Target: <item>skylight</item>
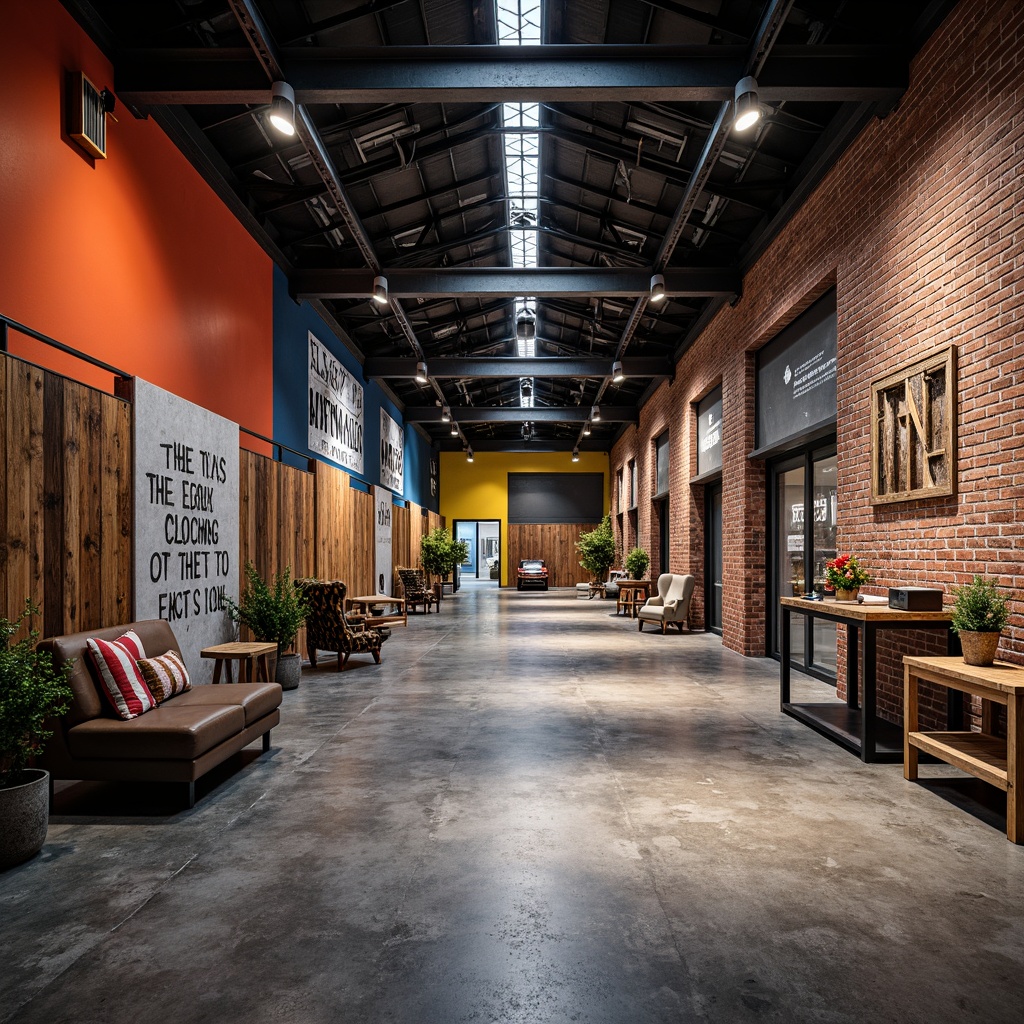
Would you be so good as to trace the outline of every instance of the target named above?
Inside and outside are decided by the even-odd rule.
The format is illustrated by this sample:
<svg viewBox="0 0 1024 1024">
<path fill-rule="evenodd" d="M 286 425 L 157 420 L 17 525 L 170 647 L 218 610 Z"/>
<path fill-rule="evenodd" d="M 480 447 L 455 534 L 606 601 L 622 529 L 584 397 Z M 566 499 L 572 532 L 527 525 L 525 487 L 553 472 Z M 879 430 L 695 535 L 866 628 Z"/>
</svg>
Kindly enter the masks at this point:
<svg viewBox="0 0 1024 1024">
<path fill-rule="evenodd" d="M 512 267 L 519 269 L 537 267 L 537 226 L 539 222 L 539 133 L 540 109 L 538 103 L 504 103 L 502 109 L 506 188 Z M 541 43 L 541 0 L 496 0 L 499 44 L 509 46 L 534 45 Z M 518 296 L 515 300 L 517 352 L 520 357 L 532 357 L 536 355 L 534 325 L 535 298 Z M 532 379 L 522 378 L 519 404 L 525 408 L 533 407 Z"/>
</svg>

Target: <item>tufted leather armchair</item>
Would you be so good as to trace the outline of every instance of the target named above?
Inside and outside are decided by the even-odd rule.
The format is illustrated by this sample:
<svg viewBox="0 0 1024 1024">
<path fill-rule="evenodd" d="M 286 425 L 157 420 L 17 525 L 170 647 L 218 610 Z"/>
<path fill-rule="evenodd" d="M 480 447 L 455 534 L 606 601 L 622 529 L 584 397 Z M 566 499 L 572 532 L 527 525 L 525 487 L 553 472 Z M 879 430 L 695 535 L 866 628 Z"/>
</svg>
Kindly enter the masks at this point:
<svg viewBox="0 0 1024 1024">
<path fill-rule="evenodd" d="M 311 666 L 316 667 L 317 650 L 336 651 L 338 658 L 338 671 L 343 670 L 350 655 L 357 653 L 370 653 L 378 665 L 381 660 L 381 646 L 390 634 L 373 628 L 355 629 L 346 617 L 345 608 L 347 585 L 341 581 L 323 581 L 312 579 L 295 579 L 294 584 L 308 603 L 310 609 L 306 619 L 306 637 L 307 653 Z"/>
<path fill-rule="evenodd" d="M 682 632 L 683 627 L 689 628 L 687 623 L 690 603 L 696 579 L 691 575 L 664 573 L 658 577 L 658 594 L 651 597 L 637 612 L 639 632 L 643 630 L 644 621 L 660 624 L 662 634 L 666 632 L 667 625 L 673 624 Z"/>
<path fill-rule="evenodd" d="M 425 613 L 429 613 L 432 605 L 439 606 L 437 598 L 433 591 L 428 587 L 423 573 L 420 569 L 410 568 L 399 568 L 397 571 L 403 590 L 407 608 L 415 609 L 417 605 L 423 604 Z"/>
</svg>

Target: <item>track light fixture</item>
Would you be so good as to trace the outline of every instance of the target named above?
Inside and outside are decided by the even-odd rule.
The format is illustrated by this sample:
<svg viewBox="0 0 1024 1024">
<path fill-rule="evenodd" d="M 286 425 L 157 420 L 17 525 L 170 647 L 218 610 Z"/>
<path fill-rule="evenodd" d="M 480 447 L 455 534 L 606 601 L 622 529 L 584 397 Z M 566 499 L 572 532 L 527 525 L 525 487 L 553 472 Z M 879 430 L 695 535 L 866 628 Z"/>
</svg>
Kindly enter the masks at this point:
<svg viewBox="0 0 1024 1024">
<path fill-rule="evenodd" d="M 572 462 L 577 463 L 579 460 L 579 450 L 574 448 L 572 454 Z"/>
<path fill-rule="evenodd" d="M 622 362 L 617 360 L 612 363 L 612 381 L 615 383 L 621 383 L 625 378 Z"/>
<path fill-rule="evenodd" d="M 666 298 L 665 283 L 665 277 L 661 274 L 655 274 L 651 276 L 650 287 L 650 301 L 656 303 L 662 302 Z"/>
<path fill-rule="evenodd" d="M 415 380 L 421 384 L 426 384 L 428 381 L 428 377 L 427 364 L 423 361 L 418 361 L 416 365 Z"/>
<path fill-rule="evenodd" d="M 459 429 L 457 423 L 453 420 L 451 423 L 450 433 L 452 437 L 457 437 L 459 433 Z"/>
<path fill-rule="evenodd" d="M 592 407 L 591 420 L 595 422 L 600 421 L 601 417 L 601 413 L 599 405 L 595 405 Z"/>
<path fill-rule="evenodd" d="M 271 124 L 281 133 L 290 136 L 295 136 L 295 100 L 293 88 L 285 81 L 275 81 L 272 87 L 272 96 L 269 117 Z"/>
<path fill-rule="evenodd" d="M 381 305 L 387 305 L 389 300 L 388 291 L 388 283 L 386 277 L 378 275 L 374 277 L 372 297 L 375 302 Z"/>
<path fill-rule="evenodd" d="M 469 447 L 466 454 L 467 462 L 472 463 L 474 462 L 474 455 L 473 451 L 471 447 Z"/>
<path fill-rule="evenodd" d="M 446 423 L 451 421 L 451 415 L 449 407 L 445 405 L 442 408 L 442 414 L 441 416 L 442 422 L 446 422 Z"/>
<path fill-rule="evenodd" d="M 739 81 L 735 88 L 734 117 L 734 128 L 738 131 L 743 131 L 753 126 L 761 118 L 761 113 L 758 96 L 756 79 L 751 76 L 746 76 Z"/>
<path fill-rule="evenodd" d="M 582 432 L 584 436 L 589 436 L 591 433 L 591 424 L 589 420 L 585 422 Z"/>
</svg>

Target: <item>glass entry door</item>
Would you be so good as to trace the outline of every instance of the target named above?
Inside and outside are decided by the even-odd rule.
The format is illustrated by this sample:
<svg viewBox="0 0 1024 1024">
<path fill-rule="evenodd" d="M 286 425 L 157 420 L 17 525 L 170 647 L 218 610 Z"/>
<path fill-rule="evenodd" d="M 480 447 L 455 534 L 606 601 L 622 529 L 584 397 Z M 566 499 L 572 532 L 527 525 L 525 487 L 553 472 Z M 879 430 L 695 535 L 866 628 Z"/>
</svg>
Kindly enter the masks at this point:
<svg viewBox="0 0 1024 1024">
<path fill-rule="evenodd" d="M 778 597 L 799 597 L 814 591 L 823 592 L 825 563 L 836 556 L 836 456 L 834 448 L 813 451 L 781 462 L 772 467 L 773 537 L 771 565 L 773 573 L 772 630 L 772 654 L 778 657 L 780 649 L 780 617 L 778 613 Z M 811 629 L 805 616 L 792 616 L 791 665 L 833 682 L 836 671 L 836 624 L 815 619 Z"/>
</svg>

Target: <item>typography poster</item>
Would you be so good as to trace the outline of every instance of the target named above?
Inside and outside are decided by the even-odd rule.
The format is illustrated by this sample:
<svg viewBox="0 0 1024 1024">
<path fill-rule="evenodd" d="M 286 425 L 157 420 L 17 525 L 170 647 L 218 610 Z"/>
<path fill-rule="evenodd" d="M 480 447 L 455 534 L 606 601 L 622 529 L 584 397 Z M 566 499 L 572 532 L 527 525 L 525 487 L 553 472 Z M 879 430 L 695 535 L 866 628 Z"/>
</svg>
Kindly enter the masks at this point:
<svg viewBox="0 0 1024 1024">
<path fill-rule="evenodd" d="M 403 494 L 404 474 L 404 437 L 402 427 L 382 408 L 380 414 L 380 483 L 399 495 Z"/>
<path fill-rule="evenodd" d="M 237 424 L 140 379 L 134 380 L 135 597 L 135 619 L 165 619 L 172 626 L 191 676 L 197 682 L 210 682 L 214 662 L 200 659 L 200 651 L 205 647 L 233 640 L 236 632 L 226 609 L 225 598 L 238 599 L 239 505 L 239 449 Z"/>
<path fill-rule="evenodd" d="M 308 446 L 311 451 L 327 458 L 353 473 L 363 474 L 364 465 L 364 389 L 354 376 L 310 331 L 308 337 Z"/>
</svg>

